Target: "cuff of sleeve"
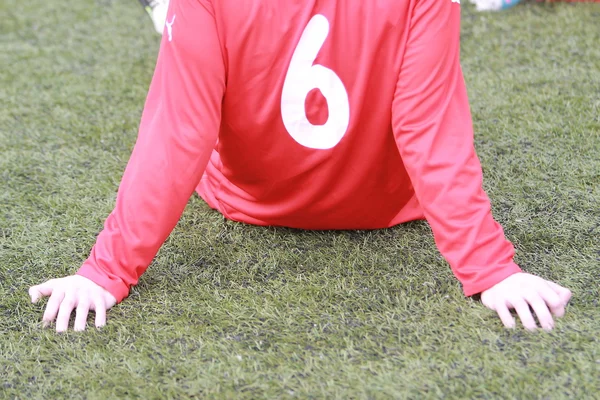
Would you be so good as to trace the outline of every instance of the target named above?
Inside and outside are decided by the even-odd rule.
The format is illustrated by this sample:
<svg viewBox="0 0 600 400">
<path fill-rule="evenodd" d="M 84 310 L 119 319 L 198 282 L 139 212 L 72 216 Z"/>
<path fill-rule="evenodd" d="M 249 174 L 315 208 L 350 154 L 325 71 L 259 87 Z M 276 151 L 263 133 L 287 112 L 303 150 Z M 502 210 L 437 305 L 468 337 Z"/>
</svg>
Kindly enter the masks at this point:
<svg viewBox="0 0 600 400">
<path fill-rule="evenodd" d="M 521 269 L 516 263 L 512 262 L 511 263 L 501 268 L 496 269 L 493 273 L 487 275 L 479 279 L 475 279 L 471 282 L 463 282 L 463 293 L 468 297 L 482 292 L 488 289 L 512 275 L 523 271 Z"/>
<path fill-rule="evenodd" d="M 92 281 L 102 287 L 113 295 L 119 303 L 129 295 L 129 287 L 118 277 L 109 275 L 102 271 L 100 271 L 92 265 L 88 263 L 84 263 L 77 272 L 76 274 L 84 277 Z"/>
</svg>

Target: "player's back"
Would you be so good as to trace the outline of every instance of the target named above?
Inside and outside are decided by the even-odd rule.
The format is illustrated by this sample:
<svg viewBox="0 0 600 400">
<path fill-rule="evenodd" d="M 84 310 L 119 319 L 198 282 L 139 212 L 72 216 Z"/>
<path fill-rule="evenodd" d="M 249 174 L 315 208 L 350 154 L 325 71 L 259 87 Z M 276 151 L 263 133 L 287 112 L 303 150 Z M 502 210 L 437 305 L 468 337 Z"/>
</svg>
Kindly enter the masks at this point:
<svg viewBox="0 0 600 400">
<path fill-rule="evenodd" d="M 142 117 L 138 139 L 119 188 L 116 205 L 80 273 L 111 291 L 117 299 L 122 299 L 148 265 L 177 222 L 195 184 L 202 198 L 229 218 L 250 223 L 312 229 L 380 228 L 426 216 L 438 247 L 463 284 L 466 296 L 481 292 L 521 269 L 513 261 L 514 249 L 492 217 L 489 199 L 483 190 L 481 166 L 475 152 L 468 100 L 460 65 L 460 0 L 312 0 L 180 0 L 171 2 L 158 61 Z"/>
<path fill-rule="evenodd" d="M 232 219 L 261 224 L 294 226 L 304 228 L 375 228 L 389 225 L 414 194 L 401 161 L 391 128 L 392 103 L 408 32 L 407 26 L 413 0 L 322 0 L 300 1 L 265 0 L 213 0 L 214 13 L 222 49 L 226 75 L 226 86 L 219 143 L 199 192 L 213 206 Z"/>
</svg>

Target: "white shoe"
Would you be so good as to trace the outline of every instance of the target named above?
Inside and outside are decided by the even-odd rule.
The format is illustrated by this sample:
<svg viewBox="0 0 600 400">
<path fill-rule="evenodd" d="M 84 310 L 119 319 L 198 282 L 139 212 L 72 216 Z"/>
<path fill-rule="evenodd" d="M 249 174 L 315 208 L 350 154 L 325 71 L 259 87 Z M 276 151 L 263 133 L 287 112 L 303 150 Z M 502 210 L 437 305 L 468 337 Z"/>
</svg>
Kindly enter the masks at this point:
<svg viewBox="0 0 600 400">
<path fill-rule="evenodd" d="M 148 13 L 152 20 L 156 31 L 160 34 L 164 33 L 163 32 L 167 14 L 169 2 L 169 0 L 139 0 L 142 5 Z"/>
<path fill-rule="evenodd" d="M 475 4 L 478 11 L 496 11 L 506 9 L 518 4 L 522 0 L 469 0 Z"/>
</svg>

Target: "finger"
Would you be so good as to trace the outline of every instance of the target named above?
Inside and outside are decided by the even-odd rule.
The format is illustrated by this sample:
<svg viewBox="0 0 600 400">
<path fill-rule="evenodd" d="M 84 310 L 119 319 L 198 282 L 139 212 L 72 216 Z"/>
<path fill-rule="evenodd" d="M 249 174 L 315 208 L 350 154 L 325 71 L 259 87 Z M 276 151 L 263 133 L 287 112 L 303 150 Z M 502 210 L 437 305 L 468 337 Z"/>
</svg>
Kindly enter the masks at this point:
<svg viewBox="0 0 600 400">
<path fill-rule="evenodd" d="M 74 324 L 74 331 L 83 331 L 85 330 L 90 307 L 90 303 L 89 299 L 85 298 L 79 300 L 76 310 L 76 316 Z"/>
<path fill-rule="evenodd" d="M 548 285 L 541 285 L 538 292 L 539 294 L 548 306 L 553 315 L 560 317 L 564 316 L 565 310 L 564 305 L 565 305 L 559 295 Z"/>
<path fill-rule="evenodd" d="M 518 298 L 511 299 L 510 303 L 517 313 L 523 325 L 526 329 L 531 331 L 536 330 L 537 326 L 533 317 L 530 311 L 528 303 L 521 297 L 516 297 Z"/>
<path fill-rule="evenodd" d="M 562 301 L 565 306 L 569 301 L 572 295 L 572 292 L 568 289 L 557 284 L 551 281 L 546 281 L 551 288 L 558 294 Z"/>
<path fill-rule="evenodd" d="M 35 303 L 42 297 L 50 296 L 52 294 L 54 287 L 54 280 L 50 280 L 46 282 L 39 285 L 36 285 L 29 288 L 28 292 L 31 298 L 32 303 Z"/>
<path fill-rule="evenodd" d="M 66 293 L 62 302 L 59 309 L 58 315 L 56 319 L 56 332 L 65 332 L 68 328 L 70 316 L 72 312 L 76 305 L 76 301 L 75 294 L 71 291 Z"/>
<path fill-rule="evenodd" d="M 495 311 L 496 311 L 504 326 L 511 329 L 515 328 L 515 320 L 506 304 L 500 304 L 495 307 Z"/>
<path fill-rule="evenodd" d="M 536 291 L 533 294 L 527 297 L 527 301 L 531 307 L 534 311 L 541 326 L 544 330 L 549 331 L 553 329 L 554 325 L 554 321 L 545 301 L 543 299 Z"/>
<path fill-rule="evenodd" d="M 64 291 L 60 290 L 54 290 L 51 295 L 48 301 L 45 311 L 43 315 L 43 326 L 46 327 L 56 318 L 60 305 L 65 295 Z"/>
<path fill-rule="evenodd" d="M 94 301 L 95 319 L 95 325 L 98 329 L 99 328 L 103 327 L 106 323 L 106 306 L 104 300 L 101 298 L 99 298 Z"/>
</svg>

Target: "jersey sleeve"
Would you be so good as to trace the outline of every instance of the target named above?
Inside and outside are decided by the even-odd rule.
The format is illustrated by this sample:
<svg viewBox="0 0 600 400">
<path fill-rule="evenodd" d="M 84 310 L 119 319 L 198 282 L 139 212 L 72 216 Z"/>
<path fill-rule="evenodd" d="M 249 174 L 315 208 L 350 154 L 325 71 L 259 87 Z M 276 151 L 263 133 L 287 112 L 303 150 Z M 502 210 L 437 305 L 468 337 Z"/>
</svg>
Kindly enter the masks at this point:
<svg viewBox="0 0 600 400">
<path fill-rule="evenodd" d="M 473 130 L 466 89 L 459 61 L 460 21 L 460 6 L 456 0 L 415 0 L 407 42 L 403 56 L 392 108 L 392 125 L 398 148 L 414 188 L 416 196 L 432 229 L 437 247 L 450 265 L 455 275 L 462 284 L 464 293 L 468 296 L 482 292 L 511 275 L 522 270 L 513 262 L 514 248 L 506 239 L 502 227 L 492 218 L 490 202 L 482 187 L 482 169 L 474 148 Z"/>
<path fill-rule="evenodd" d="M 136 284 L 178 221 L 186 204 L 200 180 L 217 140 L 221 117 L 221 105 L 225 88 L 225 70 L 212 8 L 206 0 L 172 0 L 169 10 L 157 63 L 142 116 L 138 137 L 118 190 L 115 208 L 106 220 L 89 257 L 77 272 L 108 290 L 120 302 L 128 295 L 131 285 Z"/>
</svg>

